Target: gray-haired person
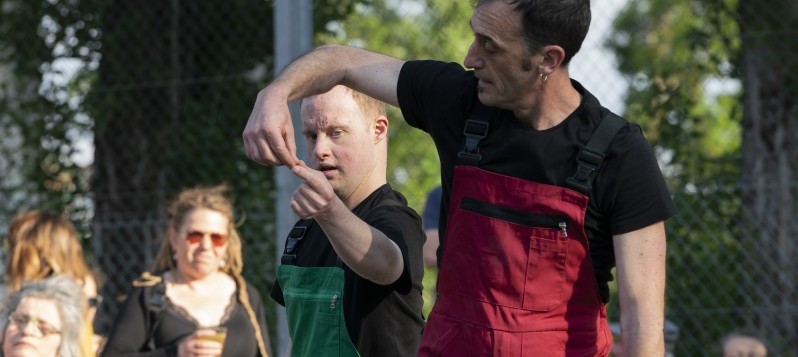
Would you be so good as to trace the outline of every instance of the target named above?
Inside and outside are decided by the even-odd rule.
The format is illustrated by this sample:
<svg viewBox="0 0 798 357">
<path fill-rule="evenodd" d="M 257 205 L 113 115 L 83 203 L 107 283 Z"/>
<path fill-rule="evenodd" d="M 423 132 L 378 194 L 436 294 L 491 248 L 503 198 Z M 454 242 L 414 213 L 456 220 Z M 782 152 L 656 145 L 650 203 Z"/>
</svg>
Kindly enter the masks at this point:
<svg viewBox="0 0 798 357">
<path fill-rule="evenodd" d="M 84 301 L 80 286 L 71 278 L 60 276 L 52 277 L 24 284 L 21 289 L 6 296 L 0 310 L 0 323 L 2 350 L 0 357 L 20 357 L 27 356 L 58 357 L 80 357 L 79 338 L 83 321 Z"/>
</svg>

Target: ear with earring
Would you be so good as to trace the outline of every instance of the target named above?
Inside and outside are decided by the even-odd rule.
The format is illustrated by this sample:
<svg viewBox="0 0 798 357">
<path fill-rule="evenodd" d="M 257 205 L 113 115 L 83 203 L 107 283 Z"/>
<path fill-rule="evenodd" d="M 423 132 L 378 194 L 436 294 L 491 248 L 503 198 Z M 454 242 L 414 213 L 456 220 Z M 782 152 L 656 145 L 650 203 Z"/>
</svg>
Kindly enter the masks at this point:
<svg viewBox="0 0 798 357">
<path fill-rule="evenodd" d="M 541 72 L 539 75 L 539 77 L 542 81 L 544 83 L 547 81 L 548 77 L 548 75 L 545 75 Z"/>
</svg>

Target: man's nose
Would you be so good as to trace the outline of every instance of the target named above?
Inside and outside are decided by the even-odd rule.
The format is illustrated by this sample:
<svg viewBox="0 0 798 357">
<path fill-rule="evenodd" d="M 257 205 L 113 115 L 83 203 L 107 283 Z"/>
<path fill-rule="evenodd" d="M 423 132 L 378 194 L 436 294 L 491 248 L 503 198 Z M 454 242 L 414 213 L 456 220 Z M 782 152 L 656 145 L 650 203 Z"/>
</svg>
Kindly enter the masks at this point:
<svg viewBox="0 0 798 357">
<path fill-rule="evenodd" d="M 467 68 L 476 69 L 482 67 L 482 61 L 479 59 L 476 41 L 473 41 L 469 48 L 464 59 L 464 66 Z"/>
<path fill-rule="evenodd" d="M 320 137 L 318 137 L 313 147 L 312 151 L 314 156 L 318 158 L 322 158 L 330 155 L 330 143 L 328 139 Z"/>
</svg>

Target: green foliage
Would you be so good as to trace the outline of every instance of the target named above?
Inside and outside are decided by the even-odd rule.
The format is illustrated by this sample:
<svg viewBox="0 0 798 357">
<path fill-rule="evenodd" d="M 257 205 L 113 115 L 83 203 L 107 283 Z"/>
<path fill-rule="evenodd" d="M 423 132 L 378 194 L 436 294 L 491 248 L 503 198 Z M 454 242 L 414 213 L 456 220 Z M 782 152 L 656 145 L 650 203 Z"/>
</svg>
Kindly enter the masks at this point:
<svg viewBox="0 0 798 357">
<path fill-rule="evenodd" d="M 746 249 L 741 238 L 751 234 L 740 225 L 742 204 L 739 191 L 727 188 L 740 176 L 740 151 L 742 132 L 741 74 L 739 59 L 741 47 L 736 8 L 737 0 L 698 1 L 694 0 L 632 0 L 615 21 L 614 32 L 607 45 L 616 52 L 622 72 L 631 79 L 625 116 L 642 126 L 664 161 L 663 169 L 675 193 L 674 198 L 679 214 L 668 222 L 667 317 L 680 326 L 681 334 L 675 355 L 690 355 L 699 351 L 708 352 L 724 334 L 742 325 L 743 313 L 738 307 L 747 294 L 738 287 L 750 268 L 742 264 Z M 708 263 L 721 269 L 707 270 Z M 711 289 L 711 296 L 699 292 Z M 710 320 L 713 328 L 705 328 Z"/>
<path fill-rule="evenodd" d="M 739 172 L 740 125 L 742 118 L 742 107 L 740 101 L 738 59 L 740 44 L 735 12 L 736 0 L 695 1 L 633 0 L 614 22 L 615 32 L 606 45 L 616 52 L 622 73 L 632 79 L 626 101 L 628 106 L 625 116 L 643 127 L 647 136 L 662 152 L 666 153 L 669 178 L 674 187 L 683 187 L 687 184 L 722 176 L 736 176 Z M 726 89 L 722 85 L 737 85 L 737 89 Z"/>
<path fill-rule="evenodd" d="M 92 1 L 18 1 L 6 0 L 0 3 L 0 71 L 3 75 L 0 79 L 0 134 L 5 135 L 0 150 L 5 163 L 0 167 L 6 176 L 0 182 L 3 201 L 0 228 L 6 224 L 10 216 L 21 210 L 34 207 L 59 211 L 63 209 L 80 209 L 75 205 L 68 204 L 87 192 L 86 172 L 74 163 L 75 143 L 89 132 L 91 124 L 78 110 L 74 96 L 76 89 L 73 83 L 64 82 L 60 71 L 65 59 L 87 59 L 96 44 L 85 14 Z"/>
</svg>

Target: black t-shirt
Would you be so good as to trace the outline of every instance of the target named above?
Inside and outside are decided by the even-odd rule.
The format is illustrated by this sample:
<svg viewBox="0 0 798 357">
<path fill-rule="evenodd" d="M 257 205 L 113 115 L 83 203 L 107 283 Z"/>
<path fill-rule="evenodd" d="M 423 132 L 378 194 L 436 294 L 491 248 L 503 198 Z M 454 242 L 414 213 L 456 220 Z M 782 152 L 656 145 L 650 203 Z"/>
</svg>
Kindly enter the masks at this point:
<svg viewBox="0 0 798 357">
<path fill-rule="evenodd" d="M 611 236 L 633 231 L 666 219 L 675 214 L 675 209 L 652 149 L 635 123 L 622 128 L 612 141 L 603 163 L 594 180 L 585 221 L 585 228 L 597 280 L 603 299 L 609 301 L 607 282 L 612 280 L 611 269 L 616 265 Z M 478 167 L 488 171 L 544 184 L 568 187 L 565 180 L 575 173 L 577 151 L 587 143 L 596 127 L 608 112 L 594 96 L 572 79 L 572 84 L 582 96 L 581 105 L 558 126 L 539 131 L 526 126 L 516 119 L 512 112 L 493 108 L 487 137 L 480 141 L 481 160 Z M 440 159 L 443 191 L 440 220 L 441 248 L 445 243 L 445 231 L 457 153 L 463 149 L 465 142 L 463 128 L 477 99 L 477 80 L 472 71 L 467 71 L 457 64 L 432 61 L 413 61 L 405 63 L 401 71 L 397 88 L 399 104 L 406 121 L 412 126 L 428 132 L 434 140 Z"/>
<path fill-rule="evenodd" d="M 344 297 L 344 311 L 347 329 L 351 339 L 361 356 L 416 356 L 424 323 L 421 309 L 423 304 L 422 295 L 423 264 L 422 257 L 422 248 L 425 238 L 421 225 L 421 219 L 407 204 L 405 197 L 386 184 L 375 191 L 352 210 L 355 215 L 371 226 L 380 231 L 397 244 L 402 253 L 404 264 L 403 272 L 397 281 L 389 285 L 380 285 L 358 276 L 351 269 L 345 268 Z M 337 255 L 325 234 L 318 224 L 312 223 L 296 250 L 295 266 L 304 267 L 327 267 L 338 266 Z M 280 283 L 276 281 L 270 296 L 279 304 L 285 305 Z M 300 221 L 296 224 L 307 225 L 308 221 Z"/>
</svg>

